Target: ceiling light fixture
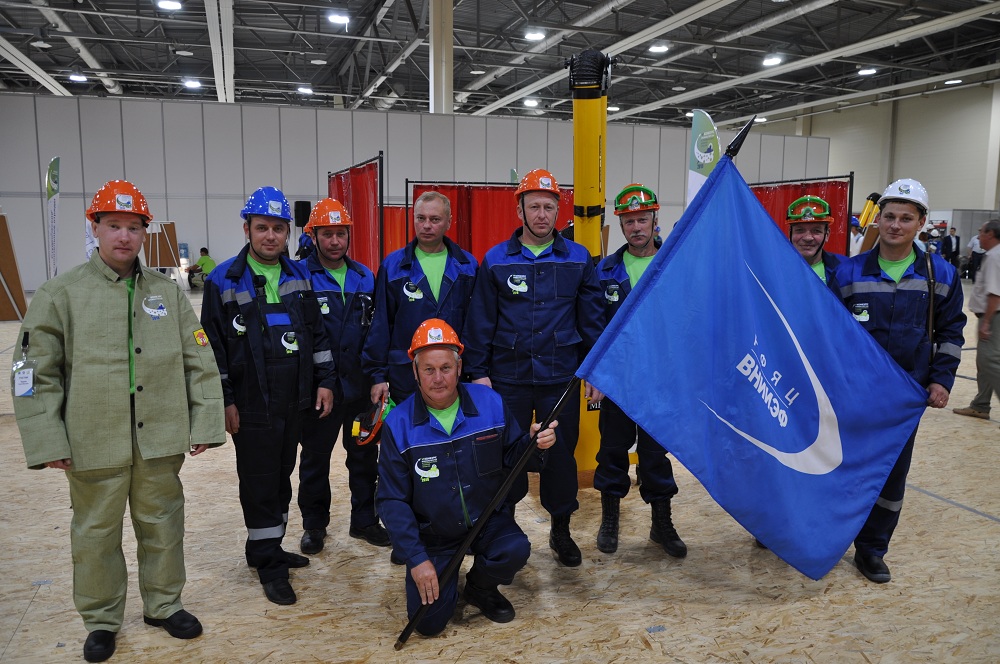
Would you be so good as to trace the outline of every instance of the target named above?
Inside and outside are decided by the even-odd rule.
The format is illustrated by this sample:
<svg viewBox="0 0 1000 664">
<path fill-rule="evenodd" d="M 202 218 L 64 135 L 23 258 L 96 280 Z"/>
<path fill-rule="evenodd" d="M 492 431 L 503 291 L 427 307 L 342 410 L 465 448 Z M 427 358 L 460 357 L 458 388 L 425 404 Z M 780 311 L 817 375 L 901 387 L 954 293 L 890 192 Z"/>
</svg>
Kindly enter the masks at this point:
<svg viewBox="0 0 1000 664">
<path fill-rule="evenodd" d="M 944 85 L 954 85 L 959 84 L 963 82 L 962 79 L 951 79 L 946 81 L 945 80 Z"/>
<path fill-rule="evenodd" d="M 546 35 L 542 31 L 535 29 L 530 29 L 525 33 L 524 38 L 529 41 L 540 41 L 544 39 Z"/>
<path fill-rule="evenodd" d="M 89 79 L 85 76 L 78 67 L 74 67 L 71 71 L 69 76 L 69 80 L 76 82 L 85 82 Z"/>
<path fill-rule="evenodd" d="M 897 18 L 897 20 L 904 21 L 908 21 L 919 20 L 922 16 L 922 15 L 911 11 L 906 13 L 905 13 Z"/>
<path fill-rule="evenodd" d="M 200 81 L 193 79 L 184 79 L 183 84 L 186 88 L 191 89 L 197 89 L 201 87 Z"/>
<path fill-rule="evenodd" d="M 30 45 L 40 49 L 46 49 L 51 48 L 51 44 L 50 44 L 42 39 L 38 39 L 38 40 L 31 42 Z"/>
<path fill-rule="evenodd" d="M 313 90 L 311 87 L 307 86 L 299 86 L 297 89 L 298 92 L 305 95 L 309 95 L 313 94 Z"/>
<path fill-rule="evenodd" d="M 329 62 L 325 59 L 319 58 L 315 58 L 310 60 L 310 64 L 320 66 L 326 65 Z"/>
<path fill-rule="evenodd" d="M 653 53 L 663 53 L 668 51 L 669 45 L 661 43 L 657 43 L 650 46 L 648 50 Z"/>
<path fill-rule="evenodd" d="M 538 100 L 529 98 L 523 100 L 524 106 L 532 108 L 537 107 L 539 104 Z"/>
<path fill-rule="evenodd" d="M 861 76 L 868 76 L 873 75 L 877 72 L 876 68 L 869 67 L 863 68 L 858 70 L 858 74 Z"/>
<path fill-rule="evenodd" d="M 329 22 L 340 25 L 349 25 L 350 19 L 346 12 L 340 11 L 331 11 L 327 16 Z"/>
<path fill-rule="evenodd" d="M 671 87 L 672 91 L 678 92 L 681 92 L 686 91 L 687 87 L 680 85 L 676 85 L 676 86 Z"/>
<path fill-rule="evenodd" d="M 768 93 L 764 93 L 757 96 L 761 99 L 769 99 L 774 97 L 774 95 Z"/>
<path fill-rule="evenodd" d="M 477 68 L 473 68 L 475 69 L 471 69 L 469 73 L 472 75 L 481 75 L 486 73 L 485 70 Z"/>
<path fill-rule="evenodd" d="M 177 49 L 173 51 L 175 55 L 185 57 L 190 57 L 194 55 L 193 51 L 182 49 Z"/>
<path fill-rule="evenodd" d="M 756 123 L 764 123 L 768 121 L 768 118 L 759 116 L 754 119 L 755 124 Z"/>
<path fill-rule="evenodd" d="M 619 107 L 615 105 L 610 105 L 607 107 L 607 111 L 612 112 L 616 112 L 620 110 L 620 107 Z"/>
<path fill-rule="evenodd" d="M 689 111 L 685 113 L 685 117 L 692 118 L 694 115 L 695 114 L 691 111 Z"/>
<path fill-rule="evenodd" d="M 764 57 L 762 61 L 763 65 L 768 67 L 775 66 L 779 64 L 783 61 L 781 56 L 777 52 L 769 51 Z"/>
<path fill-rule="evenodd" d="M 157 5 L 160 9 L 171 11 L 175 11 L 179 10 L 183 7 L 180 1 L 174 0 L 158 0 Z"/>
</svg>

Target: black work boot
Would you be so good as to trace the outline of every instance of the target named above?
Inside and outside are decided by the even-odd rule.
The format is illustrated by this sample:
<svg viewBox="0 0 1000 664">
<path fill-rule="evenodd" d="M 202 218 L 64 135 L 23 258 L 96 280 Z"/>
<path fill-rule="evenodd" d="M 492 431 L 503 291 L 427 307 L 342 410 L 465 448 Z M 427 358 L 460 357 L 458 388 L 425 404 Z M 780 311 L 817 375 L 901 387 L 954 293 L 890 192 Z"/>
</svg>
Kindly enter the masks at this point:
<svg viewBox="0 0 1000 664">
<path fill-rule="evenodd" d="M 652 526 L 649 539 L 661 545 L 668 555 L 677 558 L 684 558 L 687 554 L 687 547 L 680 538 L 672 523 L 670 499 L 651 502 Z"/>
<path fill-rule="evenodd" d="M 598 549 L 605 553 L 613 553 L 617 551 L 618 546 L 620 503 L 620 498 L 606 493 L 601 493 L 602 519 L 596 541 Z"/>
<path fill-rule="evenodd" d="M 559 562 L 568 567 L 575 567 L 580 565 L 582 561 L 581 551 L 571 537 L 569 528 L 570 520 L 570 514 L 558 517 L 552 516 L 549 542 L 550 548 L 556 552 Z"/>
<path fill-rule="evenodd" d="M 498 583 L 480 570 L 474 565 L 467 574 L 464 595 L 467 603 L 480 609 L 485 617 L 494 622 L 505 623 L 512 621 L 515 616 L 515 611 L 511 604 L 498 589 Z"/>
</svg>

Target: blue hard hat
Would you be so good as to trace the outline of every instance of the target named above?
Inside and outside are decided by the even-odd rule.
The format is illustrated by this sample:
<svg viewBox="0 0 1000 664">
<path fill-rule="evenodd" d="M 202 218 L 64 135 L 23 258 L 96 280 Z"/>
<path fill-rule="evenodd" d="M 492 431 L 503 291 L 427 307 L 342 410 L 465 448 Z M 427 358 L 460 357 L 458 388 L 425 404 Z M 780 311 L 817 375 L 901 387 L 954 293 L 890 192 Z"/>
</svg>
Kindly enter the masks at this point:
<svg viewBox="0 0 1000 664">
<path fill-rule="evenodd" d="M 275 187 L 266 186 L 257 189 L 248 199 L 240 214 L 241 218 L 246 221 L 250 215 L 264 215 L 283 219 L 290 223 L 292 219 L 290 206 L 284 194 Z"/>
<path fill-rule="evenodd" d="M 857 216 L 852 216 L 850 225 L 854 227 L 860 227 L 860 221 Z"/>
</svg>

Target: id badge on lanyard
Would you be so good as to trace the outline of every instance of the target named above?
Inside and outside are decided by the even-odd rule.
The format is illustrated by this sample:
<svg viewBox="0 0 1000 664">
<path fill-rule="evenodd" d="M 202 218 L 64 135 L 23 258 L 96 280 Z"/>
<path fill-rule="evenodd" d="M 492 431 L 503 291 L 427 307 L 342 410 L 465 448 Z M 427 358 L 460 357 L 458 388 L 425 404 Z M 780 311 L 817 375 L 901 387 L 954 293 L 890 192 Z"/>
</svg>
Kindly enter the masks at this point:
<svg viewBox="0 0 1000 664">
<path fill-rule="evenodd" d="M 37 367 L 37 361 L 33 359 L 28 359 L 29 338 L 29 334 L 26 330 L 23 335 L 21 348 L 22 354 L 20 360 L 16 360 L 12 364 L 11 381 L 11 392 L 14 397 L 29 398 L 34 396 L 35 392 L 34 378 Z"/>
</svg>

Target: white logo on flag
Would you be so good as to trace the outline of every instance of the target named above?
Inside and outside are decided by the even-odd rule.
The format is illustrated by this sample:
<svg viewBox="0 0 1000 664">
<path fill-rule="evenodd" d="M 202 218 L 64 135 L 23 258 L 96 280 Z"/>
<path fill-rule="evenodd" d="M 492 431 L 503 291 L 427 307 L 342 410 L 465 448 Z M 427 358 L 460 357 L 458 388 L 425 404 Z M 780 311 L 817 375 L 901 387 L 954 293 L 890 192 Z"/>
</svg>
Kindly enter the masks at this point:
<svg viewBox="0 0 1000 664">
<path fill-rule="evenodd" d="M 843 450 L 837 417 L 827 394 L 815 373 L 798 340 L 785 317 L 766 289 L 747 264 L 748 269 L 768 299 L 785 328 L 794 345 L 816 395 L 817 405 L 819 413 L 819 426 L 816 439 L 807 447 L 799 452 L 792 453 L 784 452 L 742 431 L 721 416 L 707 404 L 703 403 L 718 419 L 728 426 L 736 433 L 774 458 L 784 466 L 805 474 L 818 475 L 828 474 L 840 466 L 843 460 Z"/>
</svg>

